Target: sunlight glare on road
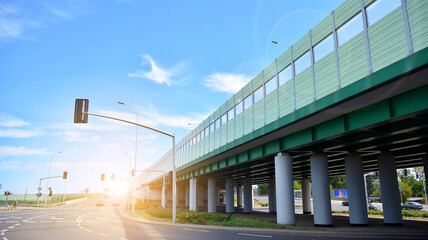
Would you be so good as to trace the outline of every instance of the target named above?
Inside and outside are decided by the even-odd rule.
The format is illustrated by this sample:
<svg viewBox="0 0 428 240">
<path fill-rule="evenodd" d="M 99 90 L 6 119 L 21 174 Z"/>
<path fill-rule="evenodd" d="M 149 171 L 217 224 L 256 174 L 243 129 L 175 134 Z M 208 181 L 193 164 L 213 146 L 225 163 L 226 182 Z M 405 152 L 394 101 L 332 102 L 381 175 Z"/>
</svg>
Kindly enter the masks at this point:
<svg viewBox="0 0 428 240">
<path fill-rule="evenodd" d="M 126 194 L 129 186 L 129 183 L 127 181 L 121 180 L 115 180 L 111 182 L 111 185 L 110 190 L 113 194 L 118 195 L 122 195 Z"/>
</svg>

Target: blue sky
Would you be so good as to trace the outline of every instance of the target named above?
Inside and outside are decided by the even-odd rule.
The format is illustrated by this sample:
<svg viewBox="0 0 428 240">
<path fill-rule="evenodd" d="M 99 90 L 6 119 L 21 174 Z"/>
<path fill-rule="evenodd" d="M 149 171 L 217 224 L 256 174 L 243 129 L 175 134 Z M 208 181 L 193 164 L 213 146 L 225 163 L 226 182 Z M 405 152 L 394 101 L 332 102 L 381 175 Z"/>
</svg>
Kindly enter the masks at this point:
<svg viewBox="0 0 428 240">
<path fill-rule="evenodd" d="M 85 187 L 99 191 L 107 184 L 99 181 L 101 173 L 127 177 L 129 159 L 126 152 L 133 158 L 135 149 L 135 127 L 90 116 L 87 125 L 73 124 L 74 102 L 76 98 L 86 98 L 90 100 L 89 111 L 136 121 L 135 111 L 130 107 L 116 104 L 120 101 L 133 105 L 138 109 L 140 122 L 176 134 L 178 141 L 236 92 L 247 82 L 287 49 L 271 44 L 272 39 L 291 46 L 341 4 L 344 0 L 314 1 L 166 1 L 134 1 L 130 0 L 104 1 L 19 1 L 0 0 L 0 176 L 1 192 L 8 190 L 15 193 L 36 192 L 39 179 L 48 175 L 49 160 L 53 152 L 64 151 L 53 156 L 51 175 L 61 175 L 66 166 L 69 173 L 67 192 L 80 192 Z M 137 169 L 147 168 L 170 148 L 170 138 L 145 130 L 139 130 L 138 155 Z M 63 193 L 62 180 L 53 180 L 54 193 Z"/>
</svg>

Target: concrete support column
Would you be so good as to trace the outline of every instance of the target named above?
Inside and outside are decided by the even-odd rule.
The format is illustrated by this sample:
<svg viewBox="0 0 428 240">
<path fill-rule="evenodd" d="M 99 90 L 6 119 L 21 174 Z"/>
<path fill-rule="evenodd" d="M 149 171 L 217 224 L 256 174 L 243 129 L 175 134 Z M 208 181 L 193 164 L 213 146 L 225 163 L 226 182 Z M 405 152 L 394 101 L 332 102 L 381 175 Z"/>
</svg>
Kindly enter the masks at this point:
<svg viewBox="0 0 428 240">
<path fill-rule="evenodd" d="M 221 206 L 220 195 L 220 188 L 217 186 L 216 190 L 217 188 L 217 199 L 216 197 L 217 204 L 216 202 L 217 206 Z"/>
<path fill-rule="evenodd" d="M 188 207 L 189 205 L 189 185 L 186 185 L 185 188 L 185 207 Z"/>
<path fill-rule="evenodd" d="M 401 206 L 400 201 L 400 194 L 398 186 L 396 167 L 396 163 L 395 159 L 393 155 L 389 153 L 381 153 L 378 158 L 379 178 L 380 178 L 381 192 L 382 204 L 384 216 L 384 224 L 389 225 L 400 225 L 403 223 L 402 218 Z"/>
<path fill-rule="evenodd" d="M 275 168 L 276 190 L 277 214 L 277 223 L 279 224 L 294 225 L 295 223 L 294 194 L 293 172 L 292 169 L 292 159 L 290 155 L 286 153 L 280 152 L 275 158 Z"/>
<path fill-rule="evenodd" d="M 270 176 L 268 180 L 268 190 L 269 212 L 271 213 L 275 213 L 276 211 L 276 191 L 275 182 L 275 178 L 276 177 Z"/>
<path fill-rule="evenodd" d="M 345 158 L 346 181 L 348 193 L 349 213 L 350 217 L 349 219 L 351 225 L 368 225 L 367 204 L 367 200 L 365 195 L 364 180 L 363 168 L 362 164 L 362 160 L 359 154 L 353 153 L 349 153 Z"/>
<path fill-rule="evenodd" d="M 208 179 L 208 212 L 213 213 L 217 212 L 216 211 L 218 194 L 216 183 L 216 179 L 211 177 L 209 178 Z"/>
<path fill-rule="evenodd" d="M 328 170 L 328 163 L 327 158 L 324 154 L 320 154 L 314 153 L 310 159 L 311 164 L 312 186 L 313 197 L 314 217 L 314 226 L 331 226 L 332 224 L 331 202 L 330 197 L 329 179 Z"/>
<path fill-rule="evenodd" d="M 241 207 L 243 206 L 242 203 L 242 187 L 243 186 L 239 185 L 237 187 L 237 207 Z"/>
<path fill-rule="evenodd" d="M 250 177 L 246 177 L 243 179 L 244 197 L 244 213 L 251 213 L 252 211 L 252 186 Z"/>
<path fill-rule="evenodd" d="M 233 179 L 231 178 L 227 178 L 226 181 L 226 213 L 234 213 L 234 186 Z"/>
<path fill-rule="evenodd" d="M 197 183 L 197 189 L 196 193 L 197 197 L 197 206 L 196 210 L 198 210 L 200 209 L 198 208 L 203 206 L 204 190 L 203 185 L 201 183 Z"/>
<path fill-rule="evenodd" d="M 312 210 L 311 209 L 311 193 L 310 182 L 309 178 L 304 177 L 303 179 L 302 177 L 302 200 L 303 214 L 311 214 Z"/>
<path fill-rule="evenodd" d="M 191 211 L 195 211 L 197 210 L 196 205 L 196 180 L 195 178 L 191 178 L 189 182 L 189 210 Z"/>
<path fill-rule="evenodd" d="M 425 155 L 423 159 L 424 174 L 425 182 L 425 186 L 427 189 L 428 183 L 428 179 L 427 181 L 428 173 L 428 155 Z M 424 191 L 426 191 L 425 188 Z"/>
</svg>

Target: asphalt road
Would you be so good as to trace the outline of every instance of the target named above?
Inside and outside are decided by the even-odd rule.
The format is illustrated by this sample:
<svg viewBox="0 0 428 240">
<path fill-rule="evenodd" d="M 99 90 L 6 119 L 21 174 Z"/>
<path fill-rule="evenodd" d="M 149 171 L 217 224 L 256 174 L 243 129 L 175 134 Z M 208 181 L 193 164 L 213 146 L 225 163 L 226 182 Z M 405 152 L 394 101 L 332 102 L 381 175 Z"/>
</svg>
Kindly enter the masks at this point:
<svg viewBox="0 0 428 240">
<path fill-rule="evenodd" d="M 6 211 L 0 212 L 0 240 L 25 240 L 62 239 L 66 240 L 71 239 L 107 239 L 126 240 L 149 239 L 202 239 L 206 240 L 231 239 L 293 239 L 297 240 L 304 239 L 322 240 L 333 239 L 421 239 L 424 237 L 408 234 L 386 234 L 379 235 L 375 233 L 369 234 L 353 234 L 329 232 L 324 233 L 307 231 L 303 232 L 276 231 L 268 232 L 260 232 L 250 229 L 224 230 L 220 229 L 210 230 L 189 227 L 179 224 L 175 226 L 165 226 L 154 224 L 147 224 L 126 220 L 120 216 L 120 207 L 112 206 L 112 199 L 90 199 L 86 201 L 58 208 L 50 209 Z M 96 206 L 97 202 L 101 200 L 105 200 L 105 206 Z"/>
</svg>

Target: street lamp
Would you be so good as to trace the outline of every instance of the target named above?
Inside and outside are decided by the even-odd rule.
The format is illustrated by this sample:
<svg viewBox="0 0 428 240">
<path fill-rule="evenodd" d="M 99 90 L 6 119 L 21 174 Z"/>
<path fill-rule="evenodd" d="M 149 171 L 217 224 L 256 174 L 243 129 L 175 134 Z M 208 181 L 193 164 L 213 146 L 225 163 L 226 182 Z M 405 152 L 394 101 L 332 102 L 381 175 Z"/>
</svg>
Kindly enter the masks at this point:
<svg viewBox="0 0 428 240">
<path fill-rule="evenodd" d="M 273 44 L 281 45 L 286 47 L 291 48 L 290 46 L 280 43 L 276 41 L 272 41 Z"/>
<path fill-rule="evenodd" d="M 135 211 L 135 192 L 136 176 L 134 176 L 133 190 L 132 203 L 132 213 L 136 212 Z M 138 137 L 138 126 L 136 126 L 136 139 L 135 156 L 135 164 L 134 168 L 136 171 L 137 167 L 137 155 Z M 129 104 L 127 104 L 123 102 L 118 101 L 118 104 L 125 105 L 132 107 L 136 112 L 137 116 L 137 120 L 136 123 L 138 123 L 138 114 L 139 116 L 137 109 L 133 106 Z"/>
<path fill-rule="evenodd" d="M 60 151 L 59 152 L 55 152 L 51 154 L 49 167 L 48 176 L 46 189 L 45 204 L 45 209 L 47 206 L 47 202 L 48 192 L 49 180 L 51 168 L 52 159 L 55 154 L 60 154 L 64 152 Z"/>
</svg>

